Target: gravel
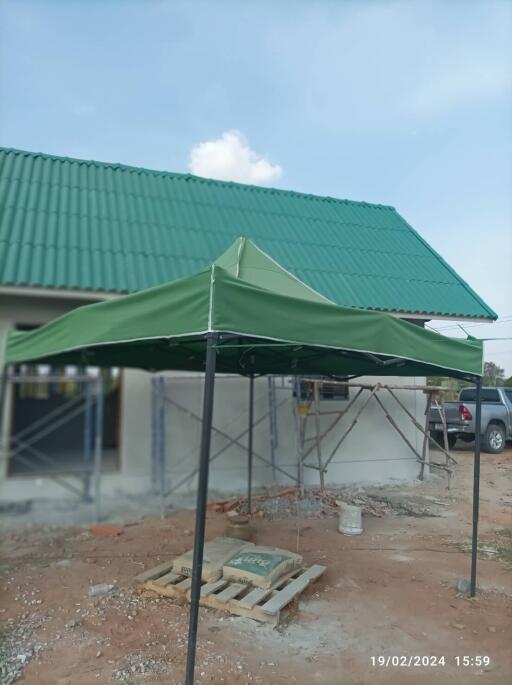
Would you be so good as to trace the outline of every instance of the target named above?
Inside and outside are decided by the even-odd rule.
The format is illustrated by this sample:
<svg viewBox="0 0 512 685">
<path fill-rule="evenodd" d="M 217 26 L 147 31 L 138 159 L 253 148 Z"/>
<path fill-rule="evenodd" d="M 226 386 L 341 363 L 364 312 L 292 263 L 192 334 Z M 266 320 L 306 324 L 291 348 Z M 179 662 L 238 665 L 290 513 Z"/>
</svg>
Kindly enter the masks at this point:
<svg viewBox="0 0 512 685">
<path fill-rule="evenodd" d="M 11 619 L 0 628 L 0 685 L 9 685 L 21 677 L 24 668 L 29 662 L 32 657 L 44 649 L 48 645 L 33 640 L 34 633 L 40 628 L 45 618 L 41 615 L 33 614 L 23 619 L 15 621 Z"/>
</svg>

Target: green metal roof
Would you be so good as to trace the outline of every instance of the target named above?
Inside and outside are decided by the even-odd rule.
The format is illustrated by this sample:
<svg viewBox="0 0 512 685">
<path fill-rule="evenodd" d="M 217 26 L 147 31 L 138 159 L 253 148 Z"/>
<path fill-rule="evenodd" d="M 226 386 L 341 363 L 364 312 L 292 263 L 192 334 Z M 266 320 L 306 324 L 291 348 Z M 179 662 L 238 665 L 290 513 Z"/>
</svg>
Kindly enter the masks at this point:
<svg viewBox="0 0 512 685">
<path fill-rule="evenodd" d="M 191 274 L 207 266 L 241 234 L 254 238 L 262 249 L 302 281 L 338 305 L 418 314 L 497 318 L 495 314 L 392 207 L 212 180 L 193 176 L 0 148 L 0 284 L 91 291 L 133 292 Z"/>
</svg>

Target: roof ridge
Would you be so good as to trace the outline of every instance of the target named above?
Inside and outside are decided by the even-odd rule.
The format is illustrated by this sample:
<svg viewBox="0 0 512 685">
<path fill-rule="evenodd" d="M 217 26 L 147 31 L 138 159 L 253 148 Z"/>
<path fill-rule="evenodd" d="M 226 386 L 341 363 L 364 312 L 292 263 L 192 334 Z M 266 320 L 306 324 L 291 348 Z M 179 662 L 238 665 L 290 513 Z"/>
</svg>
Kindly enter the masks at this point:
<svg viewBox="0 0 512 685">
<path fill-rule="evenodd" d="M 286 189 L 248 184 L 232 181 L 227 181 L 199 176 L 193 174 L 153 169 L 114 162 L 106 162 L 95 160 L 89 160 L 40 152 L 36 152 L 15 148 L 0 146 L 0 152 L 12 153 L 26 156 L 41 157 L 58 161 L 65 161 L 99 167 L 105 167 L 115 169 L 123 169 L 135 173 L 173 177 L 187 181 L 212 184 L 223 186 L 240 188 L 249 191 L 254 191 L 272 194 L 278 194 L 298 196 L 312 200 L 323 201 L 376 208 L 397 211 L 394 206 L 364 201 L 360 201 L 302 192 L 291 189 Z"/>
</svg>

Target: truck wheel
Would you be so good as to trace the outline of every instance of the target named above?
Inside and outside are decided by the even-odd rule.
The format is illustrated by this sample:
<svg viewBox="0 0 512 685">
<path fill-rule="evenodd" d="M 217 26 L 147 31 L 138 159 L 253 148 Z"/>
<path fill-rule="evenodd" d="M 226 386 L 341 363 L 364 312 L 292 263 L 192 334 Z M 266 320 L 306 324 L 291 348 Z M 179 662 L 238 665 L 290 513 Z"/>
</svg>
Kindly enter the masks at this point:
<svg viewBox="0 0 512 685">
<path fill-rule="evenodd" d="M 484 438 L 484 451 L 491 453 L 498 453 L 502 452 L 505 446 L 505 431 L 501 425 L 494 423 L 490 423 L 486 430 Z"/>
</svg>

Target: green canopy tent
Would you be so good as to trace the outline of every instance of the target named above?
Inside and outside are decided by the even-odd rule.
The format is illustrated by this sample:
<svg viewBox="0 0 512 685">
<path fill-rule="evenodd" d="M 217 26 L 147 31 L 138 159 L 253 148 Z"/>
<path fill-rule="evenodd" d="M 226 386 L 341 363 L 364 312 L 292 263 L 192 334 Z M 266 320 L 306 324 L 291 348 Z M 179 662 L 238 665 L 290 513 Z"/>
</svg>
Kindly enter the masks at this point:
<svg viewBox="0 0 512 685">
<path fill-rule="evenodd" d="M 239 373 L 253 378 L 262 374 L 335 376 L 340 375 L 444 375 L 474 381 L 480 389 L 483 361 L 482 343 L 473 339 L 450 339 L 385 313 L 338 306 L 304 284 L 247 239 L 239 238 L 215 263 L 195 275 L 117 299 L 78 308 L 34 331 L 10 333 L 7 341 L 6 364 L 36 362 L 41 363 L 133 367 L 149 370 L 188 370 L 205 372 L 202 435 L 201 440 L 186 682 L 193 682 L 204 534 L 215 373 Z M 476 580 L 476 546 L 480 436 L 477 430 L 475 445 L 475 469 L 472 588 L 474 595 Z M 477 423 L 480 414 L 477 401 Z"/>
</svg>

